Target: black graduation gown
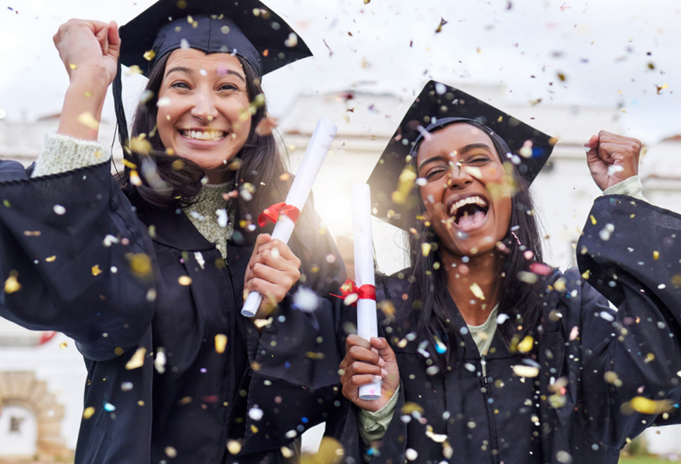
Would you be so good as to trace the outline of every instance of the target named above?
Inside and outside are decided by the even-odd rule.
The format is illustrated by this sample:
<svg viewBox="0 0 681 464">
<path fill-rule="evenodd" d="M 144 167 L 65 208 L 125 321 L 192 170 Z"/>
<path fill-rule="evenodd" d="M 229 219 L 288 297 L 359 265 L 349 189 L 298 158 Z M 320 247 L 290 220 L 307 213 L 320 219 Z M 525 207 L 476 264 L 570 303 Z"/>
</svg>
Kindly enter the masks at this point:
<svg viewBox="0 0 681 464">
<path fill-rule="evenodd" d="M 244 275 L 255 235 L 240 230 L 241 242 L 229 241 L 227 261 L 195 228 L 181 210 L 136 211 L 111 176 L 108 163 L 34 179 L 16 163 L 4 161 L 0 163 L 0 267 L 2 282 L 11 279 L 0 301 L 0 315 L 29 329 L 61 331 L 74 339 L 86 362 L 88 373 L 85 394 L 85 408 L 76 453 L 76 463 L 267 463 L 285 462 L 279 448 L 291 444 L 293 434 L 328 419 L 333 430 L 333 419 L 344 406 L 339 399 L 337 368 L 340 358 L 335 332 L 339 317 L 337 309 L 323 297 L 315 314 L 293 309 L 290 294 L 279 306 L 272 324 L 260 337 L 252 324 L 241 316 Z M 308 203 L 289 246 L 301 258 L 305 284 L 323 294 L 344 278 L 344 266 L 330 237 L 318 235 L 318 217 Z M 234 456 L 225 451 L 227 441 L 243 438 L 240 455 Z M 216 335 L 226 335 L 227 343 L 223 353 L 216 348 Z M 161 349 L 167 360 L 160 370 L 153 366 Z M 252 407 L 264 411 L 262 418 L 248 415 Z M 338 258 L 332 266 L 325 259 L 330 252 Z M 134 356 L 144 361 L 134 366 Z M 22 287 L 16 291 L 13 278 Z"/>
<path fill-rule="evenodd" d="M 677 414 L 641 414 L 626 406 L 636 396 L 678 404 L 680 396 L 681 338 L 681 216 L 627 196 L 609 196 L 596 199 L 577 248 L 579 268 L 550 276 L 540 326 L 534 331 L 535 343 L 530 353 L 510 352 L 497 333 L 487 356 L 483 359 L 450 297 L 451 314 L 460 334 L 456 358 L 445 375 L 429 375 L 425 358 L 418 350 L 419 338 L 400 348 L 396 343 L 412 330 L 401 322 L 412 303 L 405 271 L 388 279 L 378 290 L 378 298 L 391 299 L 398 310 L 395 323 L 383 319 L 379 328 L 395 350 L 400 371 L 401 387 L 396 411 L 372 463 L 402 463 L 410 457 L 419 463 L 576 463 L 618 463 L 620 448 L 650 425 L 680 422 Z M 353 406 L 346 422 L 343 442 L 350 462 L 361 463 L 364 446 L 357 432 L 357 408 Z M 537 377 L 518 377 L 512 368 L 516 365 L 540 367 Z M 619 308 L 611 310 L 606 297 Z M 588 279 L 581 277 L 588 270 Z"/>
</svg>

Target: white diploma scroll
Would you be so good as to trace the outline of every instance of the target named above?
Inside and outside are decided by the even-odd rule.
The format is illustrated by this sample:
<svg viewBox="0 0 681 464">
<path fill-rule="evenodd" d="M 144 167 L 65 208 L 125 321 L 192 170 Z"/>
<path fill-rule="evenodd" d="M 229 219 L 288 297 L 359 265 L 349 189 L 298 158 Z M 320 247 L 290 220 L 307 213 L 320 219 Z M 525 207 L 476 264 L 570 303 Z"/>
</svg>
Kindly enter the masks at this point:
<svg viewBox="0 0 681 464">
<path fill-rule="evenodd" d="M 370 187 L 366 184 L 355 184 L 352 189 L 353 223 L 355 280 L 358 288 L 366 284 L 375 286 L 371 217 L 371 210 Z M 375 299 L 361 299 L 357 299 L 357 325 L 358 335 L 366 340 L 378 336 L 377 325 L 377 309 Z M 381 399 L 381 381 L 361 386 L 359 392 L 360 399 L 367 400 Z"/>
<path fill-rule="evenodd" d="M 310 142 L 286 199 L 286 204 L 297 207 L 301 213 L 318 173 L 337 131 L 337 126 L 327 119 L 320 119 L 311 138 Z M 294 222 L 285 215 L 281 215 L 274 228 L 272 235 L 272 239 L 278 239 L 287 244 L 295 227 Z M 244 317 L 252 317 L 256 314 L 262 301 L 262 296 L 256 292 L 251 292 L 248 296 L 241 313 Z"/>
</svg>

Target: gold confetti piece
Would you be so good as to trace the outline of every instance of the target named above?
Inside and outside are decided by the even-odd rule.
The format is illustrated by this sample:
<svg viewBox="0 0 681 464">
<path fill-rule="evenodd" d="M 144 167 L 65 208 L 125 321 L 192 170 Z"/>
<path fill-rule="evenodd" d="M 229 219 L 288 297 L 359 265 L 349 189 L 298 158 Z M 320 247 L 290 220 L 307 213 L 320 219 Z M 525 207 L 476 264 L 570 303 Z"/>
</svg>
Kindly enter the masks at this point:
<svg viewBox="0 0 681 464">
<path fill-rule="evenodd" d="M 179 0 L 176 5 L 179 9 L 183 9 L 187 8 L 187 1 L 185 0 Z"/>
<path fill-rule="evenodd" d="M 129 169 L 133 169 L 133 170 L 137 169 L 137 165 L 133 163 L 126 159 L 123 159 L 122 162 L 125 167 Z"/>
<path fill-rule="evenodd" d="M 77 122 L 93 130 L 99 130 L 99 121 L 96 120 L 91 112 L 84 112 L 77 117 Z"/>
<path fill-rule="evenodd" d="M 539 373 L 539 369 L 536 367 L 524 365 L 514 365 L 512 368 L 514 373 L 518 376 L 523 377 L 531 378 L 536 377 Z"/>
<path fill-rule="evenodd" d="M 5 285 L 4 289 L 5 293 L 10 294 L 19 291 L 23 287 L 19 283 L 17 279 L 18 275 L 18 271 L 11 271 L 9 276 L 7 280 L 5 281 Z"/>
<path fill-rule="evenodd" d="M 90 418 L 94 415 L 95 411 L 95 408 L 93 407 L 89 407 L 85 409 L 83 413 L 83 418 L 86 420 Z"/>
<path fill-rule="evenodd" d="M 41 236 L 41 232 L 39 231 L 24 231 L 24 235 L 27 236 L 33 236 L 37 237 Z"/>
<path fill-rule="evenodd" d="M 228 339 L 226 335 L 222 334 L 218 334 L 216 335 L 215 336 L 215 348 L 216 352 L 221 354 L 224 353 Z"/>
<path fill-rule="evenodd" d="M 664 400 L 656 401 L 640 396 L 632 398 L 629 402 L 623 404 L 621 409 L 623 413 L 630 414 L 635 411 L 644 414 L 658 414 L 670 411 L 673 407 L 673 402 L 669 400 Z"/>
<path fill-rule="evenodd" d="M 87 98 L 89 98 L 93 96 L 93 92 L 92 91 L 88 91 L 84 93 L 84 96 Z"/>
<path fill-rule="evenodd" d="M 430 253 L 432 247 L 430 243 L 426 242 L 421 244 L 423 245 L 421 246 L 422 250 L 422 255 L 425 257 L 427 257 Z"/>
<path fill-rule="evenodd" d="M 240 440 L 229 440 L 227 444 L 227 448 L 230 454 L 234 455 L 238 454 L 241 450 L 242 446 L 242 444 Z"/>
<path fill-rule="evenodd" d="M 531 272 L 523 271 L 519 271 L 517 275 L 518 280 L 529 284 L 533 284 L 537 282 L 538 278 L 539 277 L 535 274 Z"/>
<path fill-rule="evenodd" d="M 410 415 L 414 413 L 415 412 L 422 415 L 424 413 L 424 409 L 418 404 L 413 402 L 405 402 L 404 406 L 403 406 L 401 411 L 403 415 Z"/>
<path fill-rule="evenodd" d="M 134 354 L 126 364 L 125 367 L 128 370 L 133 370 L 143 366 L 146 354 L 146 349 L 143 347 L 139 347 Z"/>
<path fill-rule="evenodd" d="M 428 425 L 425 433 L 429 438 L 435 442 L 440 443 L 444 443 L 447 439 L 448 438 L 446 434 L 437 434 L 433 432 L 433 430 L 432 426 Z"/>
<path fill-rule="evenodd" d="M 527 353 L 531 351 L 534 344 L 534 340 L 532 336 L 528 335 L 519 343 L 518 342 L 517 349 L 522 353 Z"/>
<path fill-rule="evenodd" d="M 449 22 L 444 19 L 445 18 L 441 18 L 440 24 L 438 26 L 435 32 L 435 33 L 439 33 L 442 31 L 442 27 L 448 23 Z M 479 53 L 479 48 L 478 51 Z"/>
<path fill-rule="evenodd" d="M 654 260 L 658 260 L 660 255 L 658 251 L 654 251 L 653 254 L 653 258 Z"/>
<path fill-rule="evenodd" d="M 397 204 L 404 204 L 406 201 L 412 189 L 417 176 L 416 172 L 409 166 L 403 170 L 399 177 L 398 183 L 397 190 L 392 193 L 392 201 Z"/>
<path fill-rule="evenodd" d="M 289 448 L 285 446 L 282 446 L 280 450 L 284 458 L 290 458 L 294 455 L 293 451 Z"/>
<path fill-rule="evenodd" d="M 141 179 L 137 171 L 135 170 L 131 170 L 130 173 L 129 177 L 131 184 L 135 185 L 136 186 L 140 186 L 143 184 Z"/>
<path fill-rule="evenodd" d="M 188 276 L 182 276 L 178 278 L 178 283 L 183 286 L 187 286 L 191 285 L 192 281 L 192 279 Z"/>
<path fill-rule="evenodd" d="M 587 269 L 584 273 L 582 273 L 581 277 L 586 280 L 590 279 L 591 271 Z"/>
<path fill-rule="evenodd" d="M 557 291 L 561 292 L 565 292 L 566 290 L 566 279 L 562 277 L 557 280 L 556 281 L 553 286 Z"/>
<path fill-rule="evenodd" d="M 645 362 L 647 363 L 651 362 L 655 359 L 655 355 L 653 353 L 649 353 L 646 355 Z"/>
<path fill-rule="evenodd" d="M 70 64 L 69 65 L 70 69 L 75 70 L 77 69 L 77 65 L 72 63 Z"/>
<path fill-rule="evenodd" d="M 177 457 L 177 452 L 175 448 L 169 446 L 165 448 L 165 452 L 166 454 L 169 458 L 173 458 Z"/>
<path fill-rule="evenodd" d="M 63 349 L 67 348 L 68 345 L 67 342 L 63 342 L 60 344 L 60 348 Z"/>
<path fill-rule="evenodd" d="M 152 270 L 151 259 L 146 254 L 141 253 L 137 254 L 133 254 L 130 258 L 130 266 L 133 273 L 135 275 L 138 277 L 145 277 L 149 275 Z"/>
<path fill-rule="evenodd" d="M 156 55 L 156 53 L 152 50 L 148 50 L 150 51 L 146 51 L 143 56 L 147 61 L 150 61 L 154 59 Z"/>
<path fill-rule="evenodd" d="M 129 67 L 128 74 L 130 76 L 139 75 L 143 74 L 142 70 L 141 69 L 138 65 L 133 65 Z"/>
<path fill-rule="evenodd" d="M 474 283 L 469 287 L 475 297 L 481 300 L 485 300 L 485 298 L 484 294 L 482 290 L 477 283 Z"/>
<path fill-rule="evenodd" d="M 186 405 L 192 403 L 193 399 L 192 397 L 188 396 L 186 397 L 184 397 L 180 400 L 178 402 L 179 405 Z"/>
<path fill-rule="evenodd" d="M 99 267 L 99 265 L 94 265 L 91 270 L 93 276 L 97 276 L 101 274 L 102 272 L 102 271 Z"/>
<path fill-rule="evenodd" d="M 273 318 L 271 316 L 270 318 L 264 319 L 256 319 L 252 321 L 254 325 L 258 328 L 262 328 L 267 326 L 271 324 L 273 322 Z"/>
<path fill-rule="evenodd" d="M 592 225 L 596 225 L 597 223 L 597 222 L 596 218 L 592 215 L 590 215 L 590 218 Z"/>
<path fill-rule="evenodd" d="M 606 382 L 614 385 L 619 388 L 623 384 L 616 373 L 612 371 L 609 371 L 604 374 L 604 378 Z"/>
<path fill-rule="evenodd" d="M 152 149 L 150 142 L 144 137 L 141 135 L 130 140 L 130 149 L 134 152 L 145 155 L 149 154 Z"/>
</svg>

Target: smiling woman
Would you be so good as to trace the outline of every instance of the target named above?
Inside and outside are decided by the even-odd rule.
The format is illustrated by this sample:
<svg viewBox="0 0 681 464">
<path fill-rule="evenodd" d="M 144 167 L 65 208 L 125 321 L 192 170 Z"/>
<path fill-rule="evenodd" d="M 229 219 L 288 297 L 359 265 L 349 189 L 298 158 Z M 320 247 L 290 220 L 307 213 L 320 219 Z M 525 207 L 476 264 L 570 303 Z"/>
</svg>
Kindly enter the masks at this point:
<svg viewBox="0 0 681 464">
<path fill-rule="evenodd" d="M 379 326 L 382 337 L 367 341 L 353 334 L 346 338 L 347 354 L 340 365 L 344 396 L 355 404 L 345 425 L 344 451 L 355 460 L 376 463 L 405 462 L 518 463 L 547 464 L 590 463 L 617 464 L 621 447 L 651 424 L 678 423 L 675 406 L 681 398 L 678 373 L 681 369 L 681 320 L 676 309 L 681 306 L 681 288 L 679 276 L 681 216 L 651 205 L 642 196 L 637 173 L 640 141 L 602 131 L 585 142 L 586 157 L 593 179 L 605 194 L 594 203 L 577 248 L 579 268 L 562 272 L 543 263 L 535 213 L 529 193 L 530 184 L 550 155 L 556 140 L 453 87 L 430 81 L 408 111 L 369 179 L 377 215 L 409 231 L 410 267 L 391 276 L 377 276 L 376 297 L 384 309 Z M 382 377 L 382 398 L 370 401 L 359 399 L 359 386 L 374 382 Z"/>
<path fill-rule="evenodd" d="M 268 113 L 260 83 L 266 73 L 311 54 L 285 21 L 257 0 L 199 0 L 191 1 L 161 0 L 119 30 L 116 24 L 73 19 L 62 25 L 53 39 L 70 78 L 57 135 L 52 133 L 34 167 L 26 170 L 12 162 L 0 162 L 0 192 L 6 209 L 0 211 L 0 275 L 5 284 L 0 315 L 30 329 L 61 331 L 74 339 L 88 366 L 84 413 L 76 453 L 76 463 L 164 462 L 189 463 L 283 462 L 295 456 L 294 436 L 325 420 L 331 434 L 341 410 L 336 364 L 341 360 L 335 338 L 340 309 L 325 297 L 344 277 L 343 264 L 329 235 L 319 235 L 320 225 L 312 204 L 303 210 L 289 244 L 270 238 L 271 227 L 258 231 L 254 219 L 267 206 L 282 200 L 290 181 L 271 131 L 257 129 Z M 95 141 L 107 87 L 113 82 L 119 134 L 125 157 L 125 172 L 112 177 L 109 154 Z M 149 79 L 129 134 L 121 97 L 121 64 L 138 67 Z M 255 318 L 249 321 L 239 314 L 245 295 L 252 290 L 266 296 Z M 306 301 L 307 314 L 294 306 L 294 294 L 304 281 Z"/>
</svg>

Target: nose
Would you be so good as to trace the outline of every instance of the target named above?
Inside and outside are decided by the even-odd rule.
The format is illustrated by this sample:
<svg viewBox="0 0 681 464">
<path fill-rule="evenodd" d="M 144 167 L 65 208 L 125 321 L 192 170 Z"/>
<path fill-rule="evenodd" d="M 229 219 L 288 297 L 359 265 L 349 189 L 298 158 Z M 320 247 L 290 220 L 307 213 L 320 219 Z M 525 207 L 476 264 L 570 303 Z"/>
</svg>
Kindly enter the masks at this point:
<svg viewBox="0 0 681 464">
<path fill-rule="evenodd" d="M 217 117 L 218 113 L 212 92 L 203 90 L 199 90 L 194 93 L 194 104 L 191 110 L 192 116 L 202 122 L 209 122 L 213 120 Z"/>
<path fill-rule="evenodd" d="M 465 187 L 473 182 L 473 178 L 469 172 L 465 168 L 461 160 L 450 167 L 449 171 L 447 175 L 447 187 L 454 189 L 460 189 Z"/>
</svg>

